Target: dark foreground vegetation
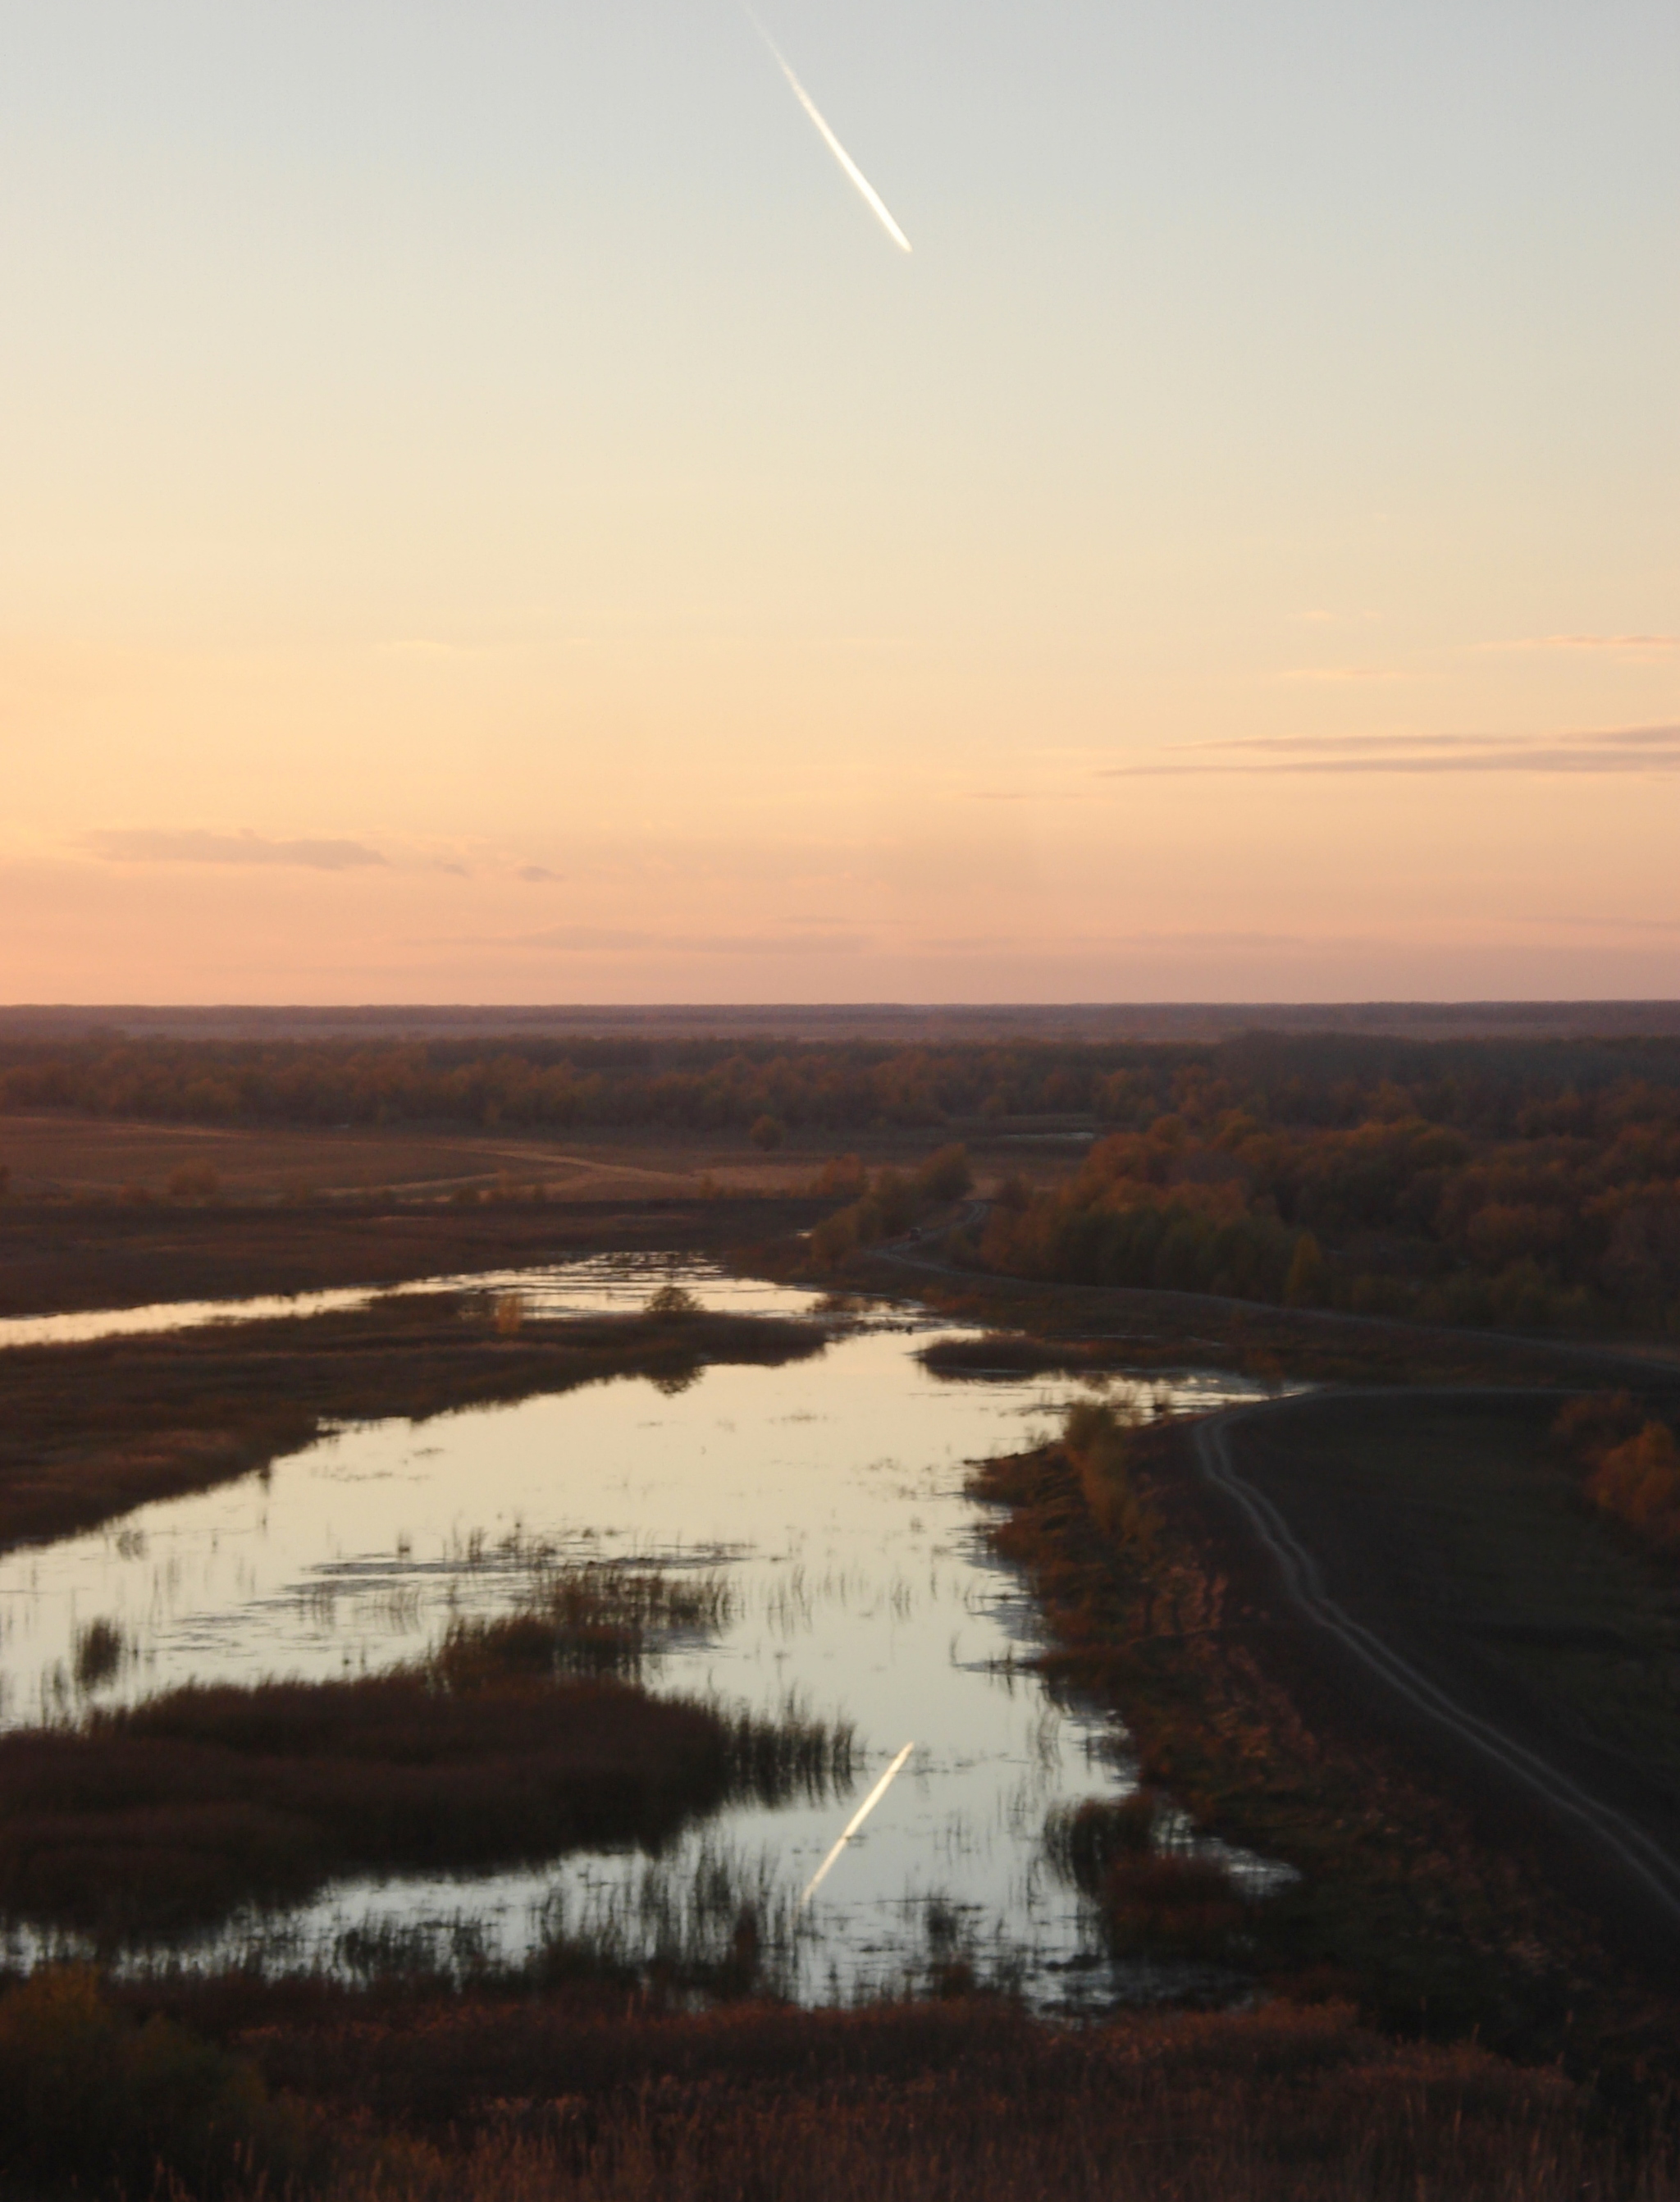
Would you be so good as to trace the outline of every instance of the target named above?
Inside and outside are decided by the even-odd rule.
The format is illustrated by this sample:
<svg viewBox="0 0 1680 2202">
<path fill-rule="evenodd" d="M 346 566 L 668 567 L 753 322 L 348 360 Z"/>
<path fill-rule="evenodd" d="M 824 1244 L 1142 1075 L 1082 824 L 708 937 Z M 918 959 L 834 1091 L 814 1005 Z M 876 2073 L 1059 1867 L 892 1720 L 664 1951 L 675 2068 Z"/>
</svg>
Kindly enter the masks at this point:
<svg viewBox="0 0 1680 2202">
<path fill-rule="evenodd" d="M 681 1388 L 709 1363 L 780 1363 L 822 1351 L 826 1334 L 818 1324 L 700 1312 L 681 1303 L 655 1305 L 641 1316 L 526 1321 L 517 1297 L 421 1293 L 382 1299 L 361 1310 L 50 1346 L 7 1348 L 3 1361 L 6 1410 L 0 1421 L 0 1547 L 85 1529 L 153 1499 L 209 1487 L 306 1445 L 329 1423 L 402 1416 L 416 1421 L 456 1408 L 521 1398 L 631 1375 Z"/>
<path fill-rule="evenodd" d="M 649 1572 L 584 1568 L 556 1571 L 520 1609 L 492 1622 L 456 1623 L 423 1664 L 350 1681 L 184 1687 L 126 1710 L 91 1714 L 79 1725 L 0 1734 L 0 1913 L 120 1942 L 212 1924 L 242 1903 L 294 1901 L 350 1872 L 472 1870 L 553 1858 L 581 1846 L 661 1847 L 683 1827 L 738 1798 L 771 1804 L 844 1787 L 850 1777 L 850 1732 L 792 1716 L 768 1722 L 696 1701 L 659 1698 L 602 1671 L 640 1663 L 651 1631 L 696 1624 L 714 1615 L 720 1590 Z"/>
<path fill-rule="evenodd" d="M 1006 2005 L 972 1999 L 812 2014 L 749 2001 L 699 2014 L 595 1987 L 542 1995 L 353 1993 L 321 1985 L 275 1992 L 238 1979 L 110 1989 L 83 1973 L 44 1974 L 0 1999 L 0 2173 L 10 2193 L 108 2193 L 130 2197 L 319 2197 L 325 2202 L 1414 2202 L 1425 2194 L 1462 2202 L 1671 2202 L 1680 2187 L 1660 2150 L 1611 2136 L 1556 2070 L 1520 2070 L 1475 2046 L 1395 2046 L 1335 2004 L 1211 2016 L 1135 2016 L 1080 2031 L 1037 2027 Z"/>
</svg>

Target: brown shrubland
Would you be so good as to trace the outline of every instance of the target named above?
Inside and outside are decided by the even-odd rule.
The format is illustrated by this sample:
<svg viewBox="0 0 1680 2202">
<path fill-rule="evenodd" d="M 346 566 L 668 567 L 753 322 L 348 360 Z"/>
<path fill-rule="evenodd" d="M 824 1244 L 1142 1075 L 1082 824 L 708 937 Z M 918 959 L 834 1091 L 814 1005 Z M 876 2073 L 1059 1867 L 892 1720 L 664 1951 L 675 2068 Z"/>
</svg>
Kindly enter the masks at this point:
<svg viewBox="0 0 1680 2202">
<path fill-rule="evenodd" d="M 0 2177 L 60 2191 L 71 2176 L 121 2197 L 315 2197 L 331 2202 L 1672 2202 L 1680 2187 L 1662 2148 L 1595 2129 L 1583 2100 L 1554 2070 L 1519 2069 L 1476 2047 L 1395 2045 L 1334 2004 L 1204 2015 L 1137 2013 L 1086 2028 L 1043 2027 L 1006 2003 L 975 1999 L 812 2012 L 751 2002 L 697 2013 L 596 1987 L 555 1994 L 429 1996 L 232 1979 L 134 1984 L 104 1993 L 89 1974 L 50 1973 L 0 1999 Z"/>
</svg>

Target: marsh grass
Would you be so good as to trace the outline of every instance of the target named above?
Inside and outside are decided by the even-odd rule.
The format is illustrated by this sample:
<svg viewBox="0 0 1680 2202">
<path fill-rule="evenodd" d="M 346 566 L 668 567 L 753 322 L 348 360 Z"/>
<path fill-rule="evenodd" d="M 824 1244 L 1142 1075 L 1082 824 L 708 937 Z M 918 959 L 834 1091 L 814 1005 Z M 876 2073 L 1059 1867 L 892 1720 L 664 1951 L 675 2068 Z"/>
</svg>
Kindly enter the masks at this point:
<svg viewBox="0 0 1680 2202">
<path fill-rule="evenodd" d="M 621 1676 L 644 1657 L 651 1629 L 713 1624 L 728 1606 L 720 1577 L 671 1578 L 647 1569 L 556 1569 L 538 1600 L 501 1620 L 455 1623 L 435 1653 L 420 1663 L 351 1681 L 185 1687 L 126 1709 L 0 1737 L 0 1911 L 114 1941 L 191 1931 L 223 1918 L 239 1904 L 297 1901 L 335 1876 L 361 1871 L 470 1871 L 549 1859 L 580 1847 L 634 1844 L 654 1852 L 693 1822 L 738 1799 L 767 1805 L 844 1791 L 852 1778 L 853 1733 L 789 1705 L 772 1720 L 698 1699 L 655 1698 Z"/>
<path fill-rule="evenodd" d="M 714 1634 L 727 1623 L 735 1608 L 728 1578 L 715 1570 L 687 1575 L 612 1562 L 561 1564 L 543 1560 L 536 1568 L 532 1586 L 517 1610 L 503 1616 L 454 1619 L 432 1659 L 432 1669 L 446 1687 L 457 1689 L 479 1686 L 486 1676 L 514 1675 L 638 1677 L 648 1662 L 674 1639 Z"/>
<path fill-rule="evenodd" d="M 1054 1869 L 1095 1903 L 1107 1945 L 1114 1955 L 1184 1958 L 1215 1963 L 1239 1958 L 1255 1902 L 1225 1857 L 1214 1849 L 1178 1838 L 1189 1834 L 1147 1787 L 1119 1800 L 1093 1800 L 1052 1812 L 1046 1826 L 1046 1851 Z"/>
<path fill-rule="evenodd" d="M 1674 2202 L 1680 2187 L 1661 2146 L 1621 2146 L 1592 2127 L 1583 2099 L 1553 2070 L 1521 2070 L 1470 2045 L 1445 2049 L 1386 2042 L 1336 2005 L 1205 2015 L 1147 2015 L 1078 2029 L 1036 2025 L 1004 1999 L 954 1996 L 814 2013 L 757 2001 L 702 2011 L 584 1981 L 557 1993 L 411 1999 L 303 1991 L 292 2004 L 205 1987 L 185 2007 L 241 2039 L 273 2098 L 294 2101 L 344 2144 L 345 2160 L 307 2183 L 326 2202 Z M 252 2179 L 234 2189 L 241 2202 L 274 2192 Z"/>
<path fill-rule="evenodd" d="M 657 1859 L 644 1863 L 631 1880 L 588 1890 L 580 1899 L 557 1889 L 543 1911 L 538 1944 L 522 1971 L 539 1988 L 581 1981 L 610 1981 L 665 1993 L 675 1991 L 729 1999 L 748 1995 L 791 1997 L 798 1985 L 799 1953 L 818 1940 L 817 1924 L 767 1858 L 747 1858 L 731 1846 L 708 1841 L 680 1865 Z"/>
<path fill-rule="evenodd" d="M 73 1670 L 77 1688 L 84 1693 L 91 1693 L 115 1680 L 126 1661 L 131 1649 L 118 1624 L 102 1616 L 77 1628 L 73 1644 Z"/>
</svg>

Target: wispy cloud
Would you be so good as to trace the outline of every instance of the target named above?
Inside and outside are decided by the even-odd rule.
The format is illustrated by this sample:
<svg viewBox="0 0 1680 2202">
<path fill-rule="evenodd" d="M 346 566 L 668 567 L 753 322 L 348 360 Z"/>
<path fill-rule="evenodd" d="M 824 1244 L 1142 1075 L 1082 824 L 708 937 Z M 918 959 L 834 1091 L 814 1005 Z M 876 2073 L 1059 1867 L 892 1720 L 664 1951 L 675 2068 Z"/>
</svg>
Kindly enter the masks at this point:
<svg viewBox="0 0 1680 2202">
<path fill-rule="evenodd" d="M 527 863 L 518 868 L 517 876 L 520 880 L 529 883 L 544 883 L 559 881 L 562 875 L 545 866 L 536 863 Z"/>
<path fill-rule="evenodd" d="M 1202 775 L 1531 774 L 1560 775 L 1609 775 L 1680 772 L 1680 723 L 1537 736 L 1409 735 L 1254 737 L 1188 745 L 1136 763 L 1104 768 L 1101 776 L 1116 778 Z"/>
<path fill-rule="evenodd" d="M 1402 677 L 1399 670 L 1390 666 L 1364 663 L 1349 665 L 1287 668 L 1278 677 L 1287 682 L 1313 685 L 1336 685 L 1375 683 L 1397 680 Z"/>
<path fill-rule="evenodd" d="M 355 840 L 338 839 L 272 839 L 247 830 L 231 834 L 194 829 L 110 829 L 88 834 L 83 845 L 102 860 L 116 863 L 285 866 L 332 871 L 384 865 L 386 860 L 379 851 Z"/>
<path fill-rule="evenodd" d="M 855 933 L 767 932 L 732 934 L 682 934 L 580 926 L 561 926 L 475 945 L 493 945 L 514 949 L 578 953 L 631 953 L 652 951 L 682 954 L 769 955 L 857 954 L 872 945 L 866 936 Z"/>
<path fill-rule="evenodd" d="M 1483 645 L 1488 651 L 1520 652 L 1599 652 L 1637 656 L 1660 656 L 1680 651 L 1680 634 L 1659 633 L 1628 633 L 1614 634 L 1563 633 L 1520 639 Z"/>
</svg>

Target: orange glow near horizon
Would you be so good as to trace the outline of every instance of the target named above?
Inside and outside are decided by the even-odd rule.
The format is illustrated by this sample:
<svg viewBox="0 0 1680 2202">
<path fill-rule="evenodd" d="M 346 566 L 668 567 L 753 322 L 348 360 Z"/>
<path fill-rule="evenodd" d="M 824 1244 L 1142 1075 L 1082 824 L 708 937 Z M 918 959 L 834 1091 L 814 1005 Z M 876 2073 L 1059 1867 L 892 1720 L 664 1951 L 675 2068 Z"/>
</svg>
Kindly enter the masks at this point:
<svg viewBox="0 0 1680 2202">
<path fill-rule="evenodd" d="M 424 11 L 401 37 L 359 4 L 210 19 L 180 1 L 72 0 L 61 20 L 18 16 L 0 110 L 0 266 L 8 286 L 0 514 L 0 999 L 13 1001 L 949 1001 L 1652 996 L 1680 994 L 1680 591 L 1677 291 L 1665 233 L 1680 156 L 1658 88 L 1680 54 L 1671 12 L 1624 0 L 1593 25 L 1544 15 L 1524 35 L 1381 9 L 1361 26 L 1307 0 L 1268 42 L 1225 0 L 1190 21 L 975 20 L 790 0 L 767 20 L 918 243 L 913 262 L 884 250 L 737 21 L 655 3 L 639 29 L 611 10 Z"/>
</svg>

